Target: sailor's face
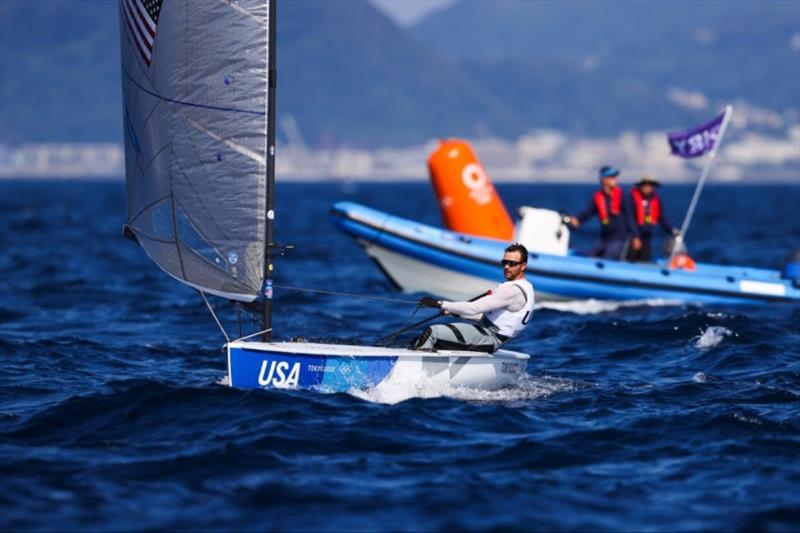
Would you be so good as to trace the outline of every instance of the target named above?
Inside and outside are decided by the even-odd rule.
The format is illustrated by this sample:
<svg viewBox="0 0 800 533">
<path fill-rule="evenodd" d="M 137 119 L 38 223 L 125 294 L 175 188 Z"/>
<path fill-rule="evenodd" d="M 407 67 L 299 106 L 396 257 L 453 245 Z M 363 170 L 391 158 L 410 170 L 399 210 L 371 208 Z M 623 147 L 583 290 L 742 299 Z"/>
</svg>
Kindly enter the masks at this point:
<svg viewBox="0 0 800 533">
<path fill-rule="evenodd" d="M 527 264 L 521 261 L 521 252 L 513 251 L 505 253 L 501 262 L 505 279 L 509 281 L 519 279 L 523 274 Z"/>
<path fill-rule="evenodd" d="M 602 184 L 604 188 L 612 189 L 617 187 L 617 177 L 615 176 L 608 176 L 603 178 Z"/>
</svg>

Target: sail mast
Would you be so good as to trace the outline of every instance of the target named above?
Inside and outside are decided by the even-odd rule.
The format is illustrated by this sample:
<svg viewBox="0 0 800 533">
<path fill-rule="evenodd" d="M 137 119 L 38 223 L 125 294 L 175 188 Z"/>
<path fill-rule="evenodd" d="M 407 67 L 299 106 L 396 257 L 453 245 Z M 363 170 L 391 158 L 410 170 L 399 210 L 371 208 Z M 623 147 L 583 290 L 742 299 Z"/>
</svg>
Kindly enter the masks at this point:
<svg viewBox="0 0 800 533">
<path fill-rule="evenodd" d="M 268 36 L 267 119 L 266 162 L 266 215 L 264 281 L 264 304 L 262 314 L 262 341 L 270 342 L 272 325 L 273 269 L 274 230 L 275 142 L 275 111 L 277 76 L 276 65 L 276 0 L 268 0 Z"/>
</svg>

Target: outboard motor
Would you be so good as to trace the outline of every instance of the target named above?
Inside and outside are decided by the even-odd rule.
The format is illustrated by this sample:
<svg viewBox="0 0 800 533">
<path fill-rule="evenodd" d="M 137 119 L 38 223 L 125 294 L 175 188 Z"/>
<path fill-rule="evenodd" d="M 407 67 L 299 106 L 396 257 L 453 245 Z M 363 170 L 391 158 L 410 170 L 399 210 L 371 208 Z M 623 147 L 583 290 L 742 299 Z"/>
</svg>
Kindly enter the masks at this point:
<svg viewBox="0 0 800 533">
<path fill-rule="evenodd" d="M 790 254 L 784 264 L 782 272 L 782 278 L 790 280 L 794 286 L 800 288 L 800 248 Z"/>
</svg>

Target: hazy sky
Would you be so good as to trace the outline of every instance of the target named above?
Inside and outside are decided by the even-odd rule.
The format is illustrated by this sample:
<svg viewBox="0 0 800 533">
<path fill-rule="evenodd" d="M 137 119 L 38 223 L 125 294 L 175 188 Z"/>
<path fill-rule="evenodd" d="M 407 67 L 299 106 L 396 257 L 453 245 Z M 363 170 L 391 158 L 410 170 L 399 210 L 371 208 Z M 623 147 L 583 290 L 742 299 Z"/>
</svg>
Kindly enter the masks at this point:
<svg viewBox="0 0 800 533">
<path fill-rule="evenodd" d="M 405 26 L 411 25 L 429 13 L 452 4 L 458 0 L 370 0 L 377 6 L 390 16 L 399 24 Z"/>
</svg>

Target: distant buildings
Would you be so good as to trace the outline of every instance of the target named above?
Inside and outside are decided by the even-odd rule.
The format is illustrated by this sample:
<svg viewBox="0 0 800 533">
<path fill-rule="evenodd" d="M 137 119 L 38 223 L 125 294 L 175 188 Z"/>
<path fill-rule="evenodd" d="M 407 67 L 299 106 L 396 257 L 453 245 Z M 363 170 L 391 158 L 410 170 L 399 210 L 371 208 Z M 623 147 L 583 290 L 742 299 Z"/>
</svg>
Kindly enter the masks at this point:
<svg viewBox="0 0 800 533">
<path fill-rule="evenodd" d="M 124 153 L 121 145 L 110 143 L 82 144 L 73 143 L 48 143 L 44 144 L 23 144 L 15 146 L 0 144 L 0 178 L 39 178 L 62 179 L 87 178 L 108 178 L 117 179 L 123 175 Z"/>
<path fill-rule="evenodd" d="M 626 132 L 614 138 L 576 138 L 557 131 L 542 130 L 532 132 L 514 141 L 491 138 L 471 140 L 473 148 L 492 179 L 496 181 L 563 182 L 594 182 L 597 168 L 607 163 L 622 168 L 624 181 L 633 181 L 645 173 L 666 182 L 692 181 L 698 177 L 702 159 L 687 161 L 670 155 L 663 132 L 638 133 Z M 431 140 L 423 144 L 404 148 L 354 149 L 350 148 L 310 149 L 300 141 L 279 145 L 275 171 L 279 180 L 313 181 L 321 180 L 362 181 L 427 180 L 427 158 L 439 141 Z M 87 144 L 52 143 L 42 144 L 0 145 L 0 178 L 97 179 L 120 179 L 124 172 L 124 154 L 121 145 L 107 143 Z M 724 141 L 710 179 L 718 181 L 788 181 L 800 183 L 800 126 L 795 125 L 786 129 L 784 138 L 744 130 L 732 131 Z"/>
</svg>

